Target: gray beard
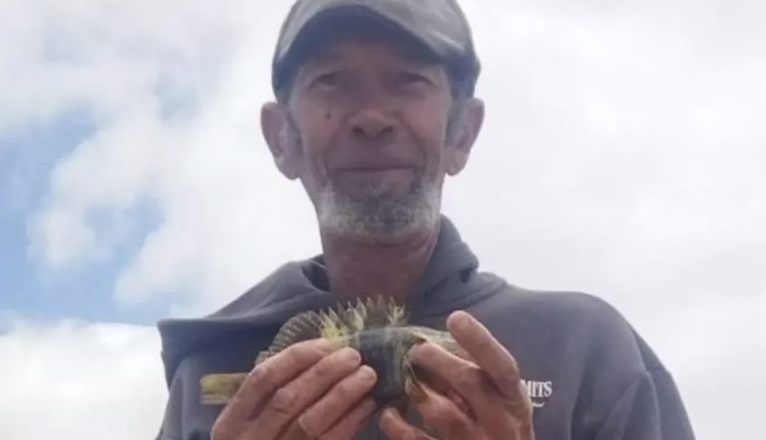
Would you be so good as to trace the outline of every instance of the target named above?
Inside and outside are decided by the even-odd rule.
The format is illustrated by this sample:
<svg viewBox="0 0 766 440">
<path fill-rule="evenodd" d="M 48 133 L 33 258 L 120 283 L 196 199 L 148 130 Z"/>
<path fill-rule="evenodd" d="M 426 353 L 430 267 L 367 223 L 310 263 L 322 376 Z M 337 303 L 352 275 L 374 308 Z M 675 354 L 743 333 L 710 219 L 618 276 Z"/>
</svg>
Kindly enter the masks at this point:
<svg viewBox="0 0 766 440">
<path fill-rule="evenodd" d="M 422 175 L 404 197 L 395 197 L 390 195 L 385 187 L 378 185 L 368 187 L 363 198 L 347 196 L 332 181 L 316 199 L 316 208 L 320 229 L 332 235 L 377 242 L 395 241 L 421 231 L 433 229 L 439 221 L 441 192 L 438 186 Z"/>
<path fill-rule="evenodd" d="M 337 236 L 375 242 L 391 242 L 410 236 L 414 233 L 433 229 L 437 226 L 440 218 L 441 200 L 441 188 L 422 174 L 416 181 L 410 191 L 404 197 L 396 197 L 390 194 L 383 185 L 369 186 L 362 199 L 345 194 L 335 182 L 331 182 L 318 196 L 314 202 L 320 228 L 323 232 Z M 303 147 L 303 142 L 293 118 L 289 115 L 288 122 L 280 133 L 286 145 L 290 144 L 300 152 Z"/>
</svg>

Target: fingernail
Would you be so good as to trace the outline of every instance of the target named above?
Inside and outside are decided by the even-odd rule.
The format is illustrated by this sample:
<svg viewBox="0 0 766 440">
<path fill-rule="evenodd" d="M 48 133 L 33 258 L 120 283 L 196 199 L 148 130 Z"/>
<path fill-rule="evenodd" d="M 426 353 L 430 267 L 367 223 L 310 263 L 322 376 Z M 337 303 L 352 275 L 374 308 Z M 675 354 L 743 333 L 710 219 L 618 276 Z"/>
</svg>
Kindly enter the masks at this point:
<svg viewBox="0 0 766 440">
<path fill-rule="evenodd" d="M 354 349 L 347 347 L 342 349 L 341 349 L 338 355 L 342 361 L 346 362 L 350 362 L 357 363 L 361 361 L 361 358 L 358 352 Z"/>
<path fill-rule="evenodd" d="M 433 343 L 427 342 L 415 345 L 408 350 L 408 356 L 411 360 L 416 361 L 420 359 L 425 355 L 424 350 L 427 350 L 432 349 L 434 347 L 428 348 Z"/>
<path fill-rule="evenodd" d="M 372 383 L 376 381 L 377 375 L 374 369 L 366 365 L 365 365 L 360 368 L 360 372 L 361 378 L 365 383 Z"/>
<path fill-rule="evenodd" d="M 374 399 L 368 398 L 363 401 L 361 407 L 362 405 L 362 411 L 365 412 L 372 412 L 377 408 L 377 404 Z"/>
<path fill-rule="evenodd" d="M 450 323 L 449 327 L 453 329 L 457 328 L 464 329 L 471 324 L 471 318 L 466 312 L 462 311 L 456 311 L 451 315 L 449 319 Z"/>
<path fill-rule="evenodd" d="M 325 339 L 318 339 L 314 341 L 314 346 L 320 350 L 328 353 L 332 352 L 335 347 L 334 346 L 329 340 Z"/>
<path fill-rule="evenodd" d="M 390 419 L 394 418 L 397 413 L 396 409 L 390 407 L 381 412 L 380 420 L 387 419 L 391 420 Z"/>
</svg>

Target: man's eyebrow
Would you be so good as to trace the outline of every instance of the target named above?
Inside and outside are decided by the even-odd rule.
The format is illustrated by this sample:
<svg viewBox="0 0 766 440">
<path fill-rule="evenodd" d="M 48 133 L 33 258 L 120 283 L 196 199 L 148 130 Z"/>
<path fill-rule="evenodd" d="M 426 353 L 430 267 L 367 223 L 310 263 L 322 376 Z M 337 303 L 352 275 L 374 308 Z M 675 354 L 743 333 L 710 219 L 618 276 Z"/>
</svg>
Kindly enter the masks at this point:
<svg viewBox="0 0 766 440">
<path fill-rule="evenodd" d="M 342 57 L 340 53 L 336 50 L 323 48 L 316 51 L 307 61 L 311 64 L 320 64 L 334 62 L 340 60 Z"/>
<path fill-rule="evenodd" d="M 303 58 L 305 67 L 317 67 L 337 62 L 343 59 L 343 55 L 337 48 L 321 45 L 321 46 L 312 48 L 306 52 Z"/>
</svg>

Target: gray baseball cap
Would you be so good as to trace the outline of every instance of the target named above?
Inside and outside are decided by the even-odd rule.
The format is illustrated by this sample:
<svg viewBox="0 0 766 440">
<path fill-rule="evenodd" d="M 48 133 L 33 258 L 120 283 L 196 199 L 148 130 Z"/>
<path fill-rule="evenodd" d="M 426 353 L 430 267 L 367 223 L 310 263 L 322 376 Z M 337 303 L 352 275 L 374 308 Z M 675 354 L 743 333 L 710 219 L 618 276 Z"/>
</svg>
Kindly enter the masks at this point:
<svg viewBox="0 0 766 440">
<path fill-rule="evenodd" d="M 310 45 L 317 42 L 324 35 L 339 31 L 345 26 L 359 20 L 371 19 L 426 49 L 448 68 L 449 73 L 463 85 L 472 96 L 480 71 L 480 64 L 474 48 L 471 28 L 462 10 L 455 0 L 296 0 L 282 25 L 273 59 L 272 70 L 272 84 L 275 94 L 286 84 Z"/>
</svg>

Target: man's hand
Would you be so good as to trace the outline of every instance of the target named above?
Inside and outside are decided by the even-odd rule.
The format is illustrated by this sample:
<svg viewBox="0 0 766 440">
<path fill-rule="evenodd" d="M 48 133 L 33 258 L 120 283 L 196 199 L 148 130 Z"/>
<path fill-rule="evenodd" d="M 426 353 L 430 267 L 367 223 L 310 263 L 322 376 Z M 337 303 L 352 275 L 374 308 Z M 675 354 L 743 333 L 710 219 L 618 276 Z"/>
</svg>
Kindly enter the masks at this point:
<svg viewBox="0 0 766 440">
<path fill-rule="evenodd" d="M 411 350 L 410 357 L 413 363 L 446 381 L 451 389 L 445 396 L 425 386 L 427 398 L 413 403 L 426 425 L 432 428 L 445 440 L 534 440 L 531 402 L 520 379 L 518 368 L 514 358 L 490 333 L 483 325 L 465 312 L 455 312 L 448 318 L 447 327 L 471 360 L 456 356 L 433 344 L 424 344 Z M 384 412 L 380 422 L 381 429 L 385 431 L 392 440 L 434 440 L 431 436 L 406 422 L 397 411 L 389 409 Z"/>
<path fill-rule="evenodd" d="M 361 364 L 361 358 L 357 351 L 348 348 L 333 352 L 327 342 L 322 340 L 313 340 L 296 344 L 263 362 L 252 371 L 231 402 L 225 407 L 212 428 L 211 436 L 215 440 L 350 440 L 375 409 L 374 403 L 364 396 L 371 390 L 376 380 L 375 371 Z"/>
</svg>

